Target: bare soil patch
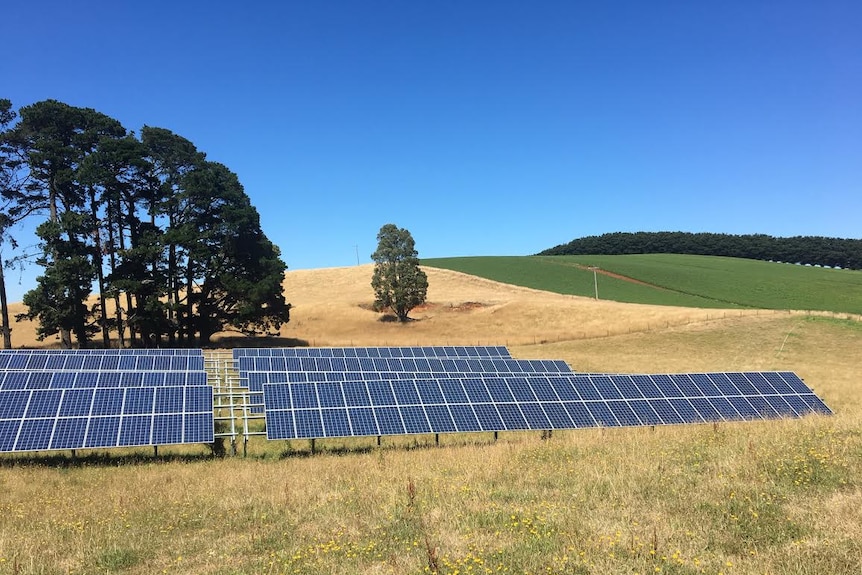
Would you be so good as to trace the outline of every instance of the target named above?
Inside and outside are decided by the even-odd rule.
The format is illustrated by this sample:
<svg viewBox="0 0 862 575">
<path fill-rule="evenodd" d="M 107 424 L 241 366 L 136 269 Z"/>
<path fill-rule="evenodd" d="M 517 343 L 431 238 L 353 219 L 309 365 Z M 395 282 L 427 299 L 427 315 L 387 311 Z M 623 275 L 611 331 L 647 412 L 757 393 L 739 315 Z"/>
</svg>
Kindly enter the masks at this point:
<svg viewBox="0 0 862 575">
<path fill-rule="evenodd" d="M 575 266 L 579 269 L 589 271 L 593 271 L 601 275 L 628 282 L 633 284 L 640 285 L 663 291 L 667 291 L 666 288 L 620 274 L 598 268 L 594 268 L 579 264 Z"/>
</svg>

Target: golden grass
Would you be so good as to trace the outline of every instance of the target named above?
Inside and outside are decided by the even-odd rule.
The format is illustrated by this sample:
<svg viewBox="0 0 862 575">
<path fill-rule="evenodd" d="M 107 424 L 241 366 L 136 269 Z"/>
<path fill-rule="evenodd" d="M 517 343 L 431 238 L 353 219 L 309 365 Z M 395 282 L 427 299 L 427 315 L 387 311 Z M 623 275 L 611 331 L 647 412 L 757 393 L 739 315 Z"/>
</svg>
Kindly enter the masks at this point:
<svg viewBox="0 0 862 575">
<path fill-rule="evenodd" d="M 634 372 L 767 369 L 796 370 L 837 413 L 830 418 L 735 424 L 557 432 L 546 442 L 533 433 L 457 435 L 442 436 L 438 449 L 432 436 L 386 438 L 378 449 L 373 439 L 318 441 L 318 453 L 311 456 L 307 442 L 250 442 L 248 458 L 210 459 L 202 446 L 163 448 L 157 460 L 146 448 L 87 458 L 3 456 L 0 463 L 0 573 L 339 573 L 484 573 L 859 574 L 862 570 L 862 414 L 858 380 L 862 330 L 857 322 L 783 314 L 727 312 L 625 305 L 543 293 L 429 268 L 429 306 L 410 315 L 418 320 L 405 325 L 383 322 L 365 307 L 371 302 L 370 266 L 287 273 L 287 298 L 296 306 L 281 336 L 320 345 L 508 344 L 516 358 L 565 358 L 576 370 Z"/>
</svg>

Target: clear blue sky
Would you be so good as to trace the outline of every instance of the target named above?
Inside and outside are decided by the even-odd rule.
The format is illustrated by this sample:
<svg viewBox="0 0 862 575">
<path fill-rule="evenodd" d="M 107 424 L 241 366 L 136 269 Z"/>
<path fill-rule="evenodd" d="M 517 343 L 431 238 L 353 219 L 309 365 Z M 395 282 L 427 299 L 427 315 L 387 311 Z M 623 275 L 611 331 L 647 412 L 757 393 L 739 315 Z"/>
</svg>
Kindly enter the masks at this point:
<svg viewBox="0 0 862 575">
<path fill-rule="evenodd" d="M 264 232 L 279 246 L 290 269 L 349 266 L 370 261 L 380 226 L 391 222 L 412 232 L 420 256 L 527 255 L 580 237 L 618 231 L 676 231 L 862 237 L 862 5 L 861 1 L 597 2 L 452 1 L 156 2 L 11 2 L 3 8 L 0 94 L 18 107 L 49 98 L 99 110 L 138 132 L 144 124 L 167 128 L 193 141 L 210 158 L 235 170 L 261 215 Z M 12 301 L 32 287 L 31 271 L 9 279 Z"/>
</svg>

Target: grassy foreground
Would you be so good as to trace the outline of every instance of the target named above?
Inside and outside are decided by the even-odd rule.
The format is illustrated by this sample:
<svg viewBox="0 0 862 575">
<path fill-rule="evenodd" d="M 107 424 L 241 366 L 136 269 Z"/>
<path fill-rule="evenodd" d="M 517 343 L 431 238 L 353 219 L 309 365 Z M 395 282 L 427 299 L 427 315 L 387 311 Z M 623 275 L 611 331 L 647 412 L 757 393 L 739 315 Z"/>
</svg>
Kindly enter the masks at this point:
<svg viewBox="0 0 862 575">
<path fill-rule="evenodd" d="M 792 369 L 801 375 L 837 413 L 834 417 L 759 423 L 558 432 L 543 442 L 536 433 L 502 434 L 497 442 L 488 434 L 442 436 L 439 449 L 431 436 L 385 438 L 380 448 L 371 440 L 319 442 L 313 456 L 307 442 L 279 443 L 253 440 L 247 458 L 210 459 L 200 447 L 164 449 L 159 460 L 143 449 L 137 458 L 127 456 L 3 458 L 0 473 L 0 573 L 215 573 L 451 573 L 596 574 L 600 573 L 859 574 L 862 562 L 862 413 L 856 360 L 862 347 L 862 330 L 857 322 L 809 318 L 744 318 L 718 325 L 713 323 L 605 338 L 511 348 L 517 357 L 555 357 L 609 371 L 670 371 L 724 369 Z"/>
</svg>

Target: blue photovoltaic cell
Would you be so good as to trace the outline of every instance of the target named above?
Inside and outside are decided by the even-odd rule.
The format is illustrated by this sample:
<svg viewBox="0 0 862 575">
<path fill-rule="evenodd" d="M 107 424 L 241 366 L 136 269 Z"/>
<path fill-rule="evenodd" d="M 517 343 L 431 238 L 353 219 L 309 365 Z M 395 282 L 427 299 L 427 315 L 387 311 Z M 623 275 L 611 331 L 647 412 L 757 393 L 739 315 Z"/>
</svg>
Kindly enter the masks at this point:
<svg viewBox="0 0 862 575">
<path fill-rule="evenodd" d="M 361 436 L 375 436 L 380 435 L 379 429 L 377 425 L 373 410 L 367 407 L 348 408 L 348 414 L 354 435 Z"/>
<path fill-rule="evenodd" d="M 471 405 L 465 404 L 454 404 L 449 406 L 457 431 L 462 432 L 477 432 L 482 430 L 481 425 Z"/>
<path fill-rule="evenodd" d="M 489 403 L 493 401 L 484 381 L 479 378 L 467 378 L 462 381 L 469 402 L 474 404 Z"/>
<path fill-rule="evenodd" d="M 70 417 L 56 419 L 56 424 L 51 442 L 48 449 L 78 449 L 83 447 L 86 433 L 89 421 L 87 417 Z"/>
<path fill-rule="evenodd" d="M 395 397 L 392 391 L 391 385 L 389 381 L 368 381 L 367 385 L 373 406 L 388 406 L 395 405 Z"/>
<path fill-rule="evenodd" d="M 0 419 L 0 451 L 5 452 L 10 452 L 14 450 L 14 446 L 21 426 L 22 420 L 18 419 Z"/>
<path fill-rule="evenodd" d="M 519 404 L 520 410 L 530 429 L 547 430 L 553 427 L 544 410 L 539 403 L 529 402 Z"/>
<path fill-rule="evenodd" d="M 426 417 L 425 412 L 421 406 L 417 405 L 411 405 L 399 408 L 402 420 L 404 421 L 405 432 L 409 434 L 430 433 L 432 430 Z"/>
<path fill-rule="evenodd" d="M 55 417 L 59 410 L 60 401 L 62 397 L 62 391 L 58 390 L 34 390 L 30 397 L 30 399 L 25 416 L 26 419 L 50 417 Z"/>
<path fill-rule="evenodd" d="M 444 433 L 457 431 L 455 423 L 449 409 L 446 405 L 425 405 L 425 411 L 432 429 L 437 433 Z"/>
<path fill-rule="evenodd" d="M 346 408 L 325 408 L 321 410 L 324 430 L 327 437 L 346 437 L 352 435 Z"/>
<path fill-rule="evenodd" d="M 405 380 L 402 384 L 394 386 L 394 390 L 396 401 L 399 405 L 416 405 L 421 403 L 419 396 L 414 383 L 412 380 Z"/>
<path fill-rule="evenodd" d="M 608 406 L 615 418 L 621 426 L 637 426 L 642 424 L 636 413 L 633 410 L 626 401 L 608 401 Z"/>
<path fill-rule="evenodd" d="M 52 419 L 23 419 L 16 444 L 16 449 L 20 451 L 31 451 L 48 449 L 55 421 Z"/>
<path fill-rule="evenodd" d="M 419 402 L 424 405 L 444 403 L 445 401 L 437 380 L 431 379 L 420 379 L 415 382 L 420 398 Z"/>
<path fill-rule="evenodd" d="M 320 409 L 296 409 L 294 414 L 296 429 L 296 438 L 311 438 L 324 437 Z"/>
<path fill-rule="evenodd" d="M 211 404 L 211 390 L 206 390 L 210 398 L 210 408 L 207 412 L 201 413 L 184 413 L 184 430 L 183 443 L 212 443 L 214 439 L 214 422 Z M 195 388 L 186 388 L 190 390 Z"/>
<path fill-rule="evenodd" d="M 157 414 L 153 418 L 153 428 L 152 443 L 155 445 L 161 445 L 178 444 L 183 443 L 183 418 L 182 414 Z"/>
<path fill-rule="evenodd" d="M 135 415 L 121 418 L 118 446 L 128 446 L 147 445 L 151 444 L 151 436 L 153 420 L 152 415 Z"/>
<path fill-rule="evenodd" d="M 394 407 L 375 407 L 374 412 L 377 420 L 381 435 L 401 435 L 405 434 L 405 428 L 398 409 Z"/>
<path fill-rule="evenodd" d="M 266 419 L 266 430 L 268 439 L 292 439 L 296 437 L 295 427 L 293 421 L 293 411 L 273 411 L 267 414 Z"/>
<path fill-rule="evenodd" d="M 495 405 L 490 403 L 481 403 L 472 405 L 479 423 L 480 428 L 484 431 L 490 431 L 505 430 L 506 428 Z"/>
<path fill-rule="evenodd" d="M 60 407 L 59 416 L 63 417 L 66 416 L 86 416 L 90 414 L 95 390 L 92 388 L 88 389 L 69 389 L 65 390 Z"/>
<path fill-rule="evenodd" d="M 586 406 L 598 424 L 603 427 L 613 427 L 621 425 L 616 419 L 605 401 L 595 401 L 593 402 L 588 402 Z"/>
<path fill-rule="evenodd" d="M 91 448 L 110 447 L 118 445 L 118 435 L 119 431 L 120 417 L 116 416 L 109 417 L 105 416 L 91 418 L 83 447 Z"/>
<path fill-rule="evenodd" d="M 14 419 L 18 419 L 23 417 L 30 398 L 30 393 L 24 390 L 18 391 L 7 391 L 0 394 L 0 420 Z"/>
<path fill-rule="evenodd" d="M 283 419 L 304 409 L 284 402 L 286 390 L 302 390 L 301 397 L 315 398 L 302 404 L 310 421 L 296 427 L 295 437 L 308 437 L 317 430 L 321 414 L 315 399 L 326 397 L 324 407 L 342 409 L 341 398 L 345 398 L 348 409 L 349 427 L 336 410 L 324 417 L 338 419 L 319 426 L 323 437 L 345 434 L 349 430 L 352 435 L 374 435 L 594 427 L 643 426 L 797 417 L 812 413 L 831 414 L 829 408 L 794 374 L 786 372 L 713 373 L 640 375 L 574 374 L 525 375 L 490 373 L 467 377 L 451 376 L 412 377 L 406 372 L 385 374 L 388 379 L 292 383 L 262 383 L 266 416 Z M 275 439 L 293 437 L 281 435 L 268 425 L 268 438 Z M 452 360 L 453 366 L 464 367 L 463 360 Z"/>
</svg>

